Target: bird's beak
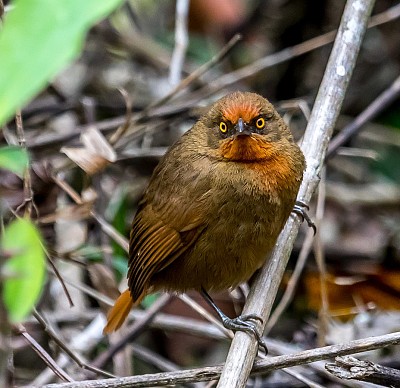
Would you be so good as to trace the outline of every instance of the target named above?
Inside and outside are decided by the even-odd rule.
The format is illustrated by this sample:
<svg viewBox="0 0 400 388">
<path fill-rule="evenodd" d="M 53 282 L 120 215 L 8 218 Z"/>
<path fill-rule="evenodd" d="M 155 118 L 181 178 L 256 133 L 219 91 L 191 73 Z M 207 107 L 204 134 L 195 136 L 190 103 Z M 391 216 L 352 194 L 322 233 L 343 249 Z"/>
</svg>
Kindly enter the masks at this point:
<svg viewBox="0 0 400 388">
<path fill-rule="evenodd" d="M 236 133 L 236 136 L 246 136 L 251 135 L 251 131 L 248 129 L 246 124 L 243 120 L 242 118 L 239 118 L 237 123 L 234 128 Z"/>
</svg>

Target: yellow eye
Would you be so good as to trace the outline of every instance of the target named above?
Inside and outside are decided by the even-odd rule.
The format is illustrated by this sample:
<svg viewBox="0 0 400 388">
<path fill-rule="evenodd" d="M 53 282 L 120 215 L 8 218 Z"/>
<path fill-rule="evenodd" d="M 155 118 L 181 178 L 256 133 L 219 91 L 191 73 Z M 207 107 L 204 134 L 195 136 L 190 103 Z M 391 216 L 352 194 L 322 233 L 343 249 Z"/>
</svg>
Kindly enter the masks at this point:
<svg viewBox="0 0 400 388">
<path fill-rule="evenodd" d="M 265 119 L 261 117 L 259 118 L 258 118 L 255 124 L 258 129 L 262 129 L 265 125 Z"/>
<path fill-rule="evenodd" d="M 226 133 L 228 128 L 226 123 L 224 122 L 220 122 L 219 126 L 220 130 L 222 133 Z"/>
</svg>

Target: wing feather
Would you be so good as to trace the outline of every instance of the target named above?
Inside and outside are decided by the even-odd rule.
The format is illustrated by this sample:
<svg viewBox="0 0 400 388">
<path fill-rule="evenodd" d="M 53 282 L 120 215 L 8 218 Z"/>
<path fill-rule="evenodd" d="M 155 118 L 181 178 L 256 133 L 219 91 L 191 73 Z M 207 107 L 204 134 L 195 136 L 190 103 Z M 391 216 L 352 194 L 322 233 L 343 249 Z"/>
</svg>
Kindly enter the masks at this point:
<svg viewBox="0 0 400 388">
<path fill-rule="evenodd" d="M 185 211 L 184 215 L 188 218 L 186 224 L 184 219 L 180 219 L 175 215 L 176 219 L 179 219 L 179 224 L 185 225 L 179 230 L 166 224 L 150 205 L 144 205 L 139 211 L 134 221 L 130 238 L 130 245 L 128 279 L 128 284 L 133 300 L 146 293 L 151 284 L 151 277 L 156 273 L 160 271 L 170 264 L 194 243 L 204 228 L 204 224 L 200 222 L 201 217 L 189 217 L 189 213 Z"/>
</svg>

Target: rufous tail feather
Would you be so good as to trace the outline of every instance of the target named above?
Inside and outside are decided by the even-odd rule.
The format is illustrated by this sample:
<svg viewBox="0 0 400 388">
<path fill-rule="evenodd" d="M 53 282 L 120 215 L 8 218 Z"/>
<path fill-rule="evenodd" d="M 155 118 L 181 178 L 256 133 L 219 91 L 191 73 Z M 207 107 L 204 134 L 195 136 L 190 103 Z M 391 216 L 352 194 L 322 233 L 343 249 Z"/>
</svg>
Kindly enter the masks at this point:
<svg viewBox="0 0 400 388">
<path fill-rule="evenodd" d="M 107 315 L 107 323 L 103 330 L 103 333 L 106 334 L 113 332 L 120 328 L 122 324 L 123 324 L 131 309 L 141 303 L 144 296 L 144 293 L 134 302 L 131 297 L 129 289 L 127 289 L 119 296 L 114 305 L 110 310 Z"/>
</svg>

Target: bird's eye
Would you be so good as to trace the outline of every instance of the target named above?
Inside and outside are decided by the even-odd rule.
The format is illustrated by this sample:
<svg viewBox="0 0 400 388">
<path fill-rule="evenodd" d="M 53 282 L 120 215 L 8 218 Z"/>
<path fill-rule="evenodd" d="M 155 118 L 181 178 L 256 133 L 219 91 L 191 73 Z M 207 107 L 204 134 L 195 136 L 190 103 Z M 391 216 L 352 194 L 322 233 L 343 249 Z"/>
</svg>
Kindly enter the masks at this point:
<svg viewBox="0 0 400 388">
<path fill-rule="evenodd" d="M 262 129 L 265 125 L 265 119 L 261 117 L 257 119 L 255 124 L 258 129 Z"/>
<path fill-rule="evenodd" d="M 226 123 L 224 122 L 220 122 L 219 127 L 219 128 L 222 133 L 226 133 L 228 128 Z"/>
</svg>

